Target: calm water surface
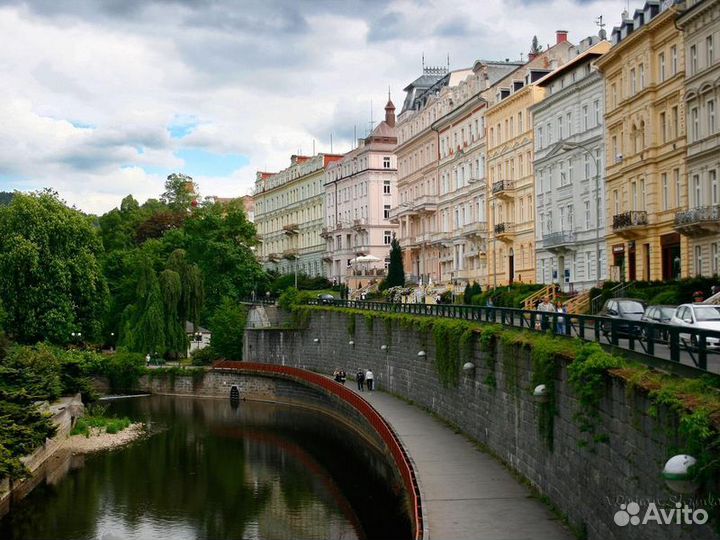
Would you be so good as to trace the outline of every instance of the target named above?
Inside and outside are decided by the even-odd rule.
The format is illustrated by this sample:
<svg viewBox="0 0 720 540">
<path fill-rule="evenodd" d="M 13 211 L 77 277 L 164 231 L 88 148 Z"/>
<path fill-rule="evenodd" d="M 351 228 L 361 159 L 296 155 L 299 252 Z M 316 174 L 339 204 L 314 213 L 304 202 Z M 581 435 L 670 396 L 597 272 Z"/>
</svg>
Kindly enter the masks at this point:
<svg viewBox="0 0 720 540">
<path fill-rule="evenodd" d="M 289 406 L 249 402 L 232 407 L 230 401 L 156 396 L 110 401 L 110 411 L 149 423 L 153 435 L 126 448 L 69 461 L 70 471 L 49 485 L 40 485 L 0 523 L 0 539 L 192 539 L 199 538 L 320 539 L 410 538 L 410 531 L 398 487 L 385 478 L 389 467 L 379 454 L 345 426 L 323 414 Z"/>
</svg>

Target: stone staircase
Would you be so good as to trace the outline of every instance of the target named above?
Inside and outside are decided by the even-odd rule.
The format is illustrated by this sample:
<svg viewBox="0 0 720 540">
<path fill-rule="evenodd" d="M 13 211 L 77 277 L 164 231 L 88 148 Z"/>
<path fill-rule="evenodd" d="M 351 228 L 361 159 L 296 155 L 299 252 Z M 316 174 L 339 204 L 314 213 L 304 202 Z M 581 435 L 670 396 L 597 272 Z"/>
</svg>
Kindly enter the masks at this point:
<svg viewBox="0 0 720 540">
<path fill-rule="evenodd" d="M 591 300 L 590 295 L 590 289 L 579 293 L 565 302 L 565 306 L 568 314 L 583 314 L 587 313 L 590 307 Z"/>
</svg>

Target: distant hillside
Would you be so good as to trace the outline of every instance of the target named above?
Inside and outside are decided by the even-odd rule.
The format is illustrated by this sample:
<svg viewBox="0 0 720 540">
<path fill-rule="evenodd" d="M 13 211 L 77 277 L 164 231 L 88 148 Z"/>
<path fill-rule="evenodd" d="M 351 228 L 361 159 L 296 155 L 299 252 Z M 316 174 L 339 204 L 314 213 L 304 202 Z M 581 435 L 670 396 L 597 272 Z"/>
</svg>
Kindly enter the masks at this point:
<svg viewBox="0 0 720 540">
<path fill-rule="evenodd" d="M 15 195 L 11 192 L 8 192 L 0 191 L 0 205 L 9 205 Z"/>
</svg>

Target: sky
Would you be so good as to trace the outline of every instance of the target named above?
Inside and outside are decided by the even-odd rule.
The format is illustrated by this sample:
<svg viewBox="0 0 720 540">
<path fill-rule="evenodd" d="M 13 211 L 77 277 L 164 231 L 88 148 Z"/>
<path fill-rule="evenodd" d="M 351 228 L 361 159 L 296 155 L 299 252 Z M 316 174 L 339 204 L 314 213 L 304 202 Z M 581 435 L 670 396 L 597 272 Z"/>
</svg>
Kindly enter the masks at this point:
<svg viewBox="0 0 720 540">
<path fill-rule="evenodd" d="M 534 34 L 542 45 L 555 43 L 555 29 L 567 30 L 573 43 L 599 30 L 594 20 L 602 14 L 609 32 L 619 22 L 624 0 L 454 0 L 450 2 L 427 0 L 108 0 L 29 0 L 25 2 L 0 0 L 0 34 L 3 44 L 0 54 L 0 191 L 54 189 L 64 200 L 86 212 L 103 213 L 118 205 L 124 196 L 131 193 L 141 202 L 162 193 L 165 179 L 172 171 L 191 175 L 200 186 L 201 195 L 238 196 L 251 192 L 257 170 L 277 171 L 287 167 L 293 153 L 330 152 L 342 153 L 351 149 L 353 134 L 366 135 L 372 109 L 375 122 L 383 117 L 388 90 L 399 108 L 404 98 L 402 89 L 421 74 L 423 53 L 427 65 L 445 65 L 449 54 L 451 70 L 471 67 L 475 59 L 518 59 L 526 56 Z"/>
</svg>

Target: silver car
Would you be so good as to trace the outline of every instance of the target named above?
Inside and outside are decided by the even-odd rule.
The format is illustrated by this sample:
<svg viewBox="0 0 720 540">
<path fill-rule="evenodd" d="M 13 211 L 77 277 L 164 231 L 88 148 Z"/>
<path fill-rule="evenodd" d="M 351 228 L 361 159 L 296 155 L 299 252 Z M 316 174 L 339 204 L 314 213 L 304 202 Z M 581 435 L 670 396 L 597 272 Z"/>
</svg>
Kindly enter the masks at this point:
<svg viewBox="0 0 720 540">
<path fill-rule="evenodd" d="M 670 324 L 691 329 L 714 330 L 720 333 L 720 305 L 690 304 L 684 304 L 677 307 L 673 316 L 671 319 Z M 708 336 L 706 339 L 706 346 L 709 348 L 720 348 L 720 337 Z M 685 334 L 681 333 L 680 337 L 685 340 L 689 339 L 692 345 L 697 345 L 698 337 L 696 334 Z"/>
</svg>

